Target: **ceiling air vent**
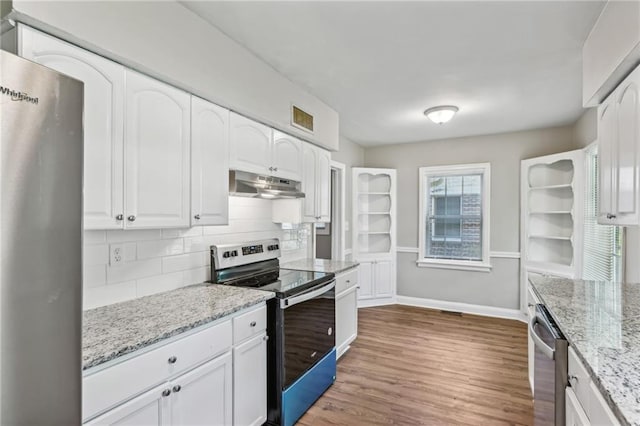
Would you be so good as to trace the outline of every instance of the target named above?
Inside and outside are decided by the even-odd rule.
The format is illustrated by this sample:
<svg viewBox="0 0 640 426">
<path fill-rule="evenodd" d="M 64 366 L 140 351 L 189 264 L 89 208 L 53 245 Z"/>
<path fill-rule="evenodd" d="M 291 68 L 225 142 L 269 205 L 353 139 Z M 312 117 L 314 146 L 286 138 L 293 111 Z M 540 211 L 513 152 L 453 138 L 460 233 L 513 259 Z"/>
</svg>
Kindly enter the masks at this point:
<svg viewBox="0 0 640 426">
<path fill-rule="evenodd" d="M 292 124 L 294 126 L 313 133 L 314 129 L 314 117 L 310 114 L 306 112 L 294 105 L 292 105 Z"/>
</svg>

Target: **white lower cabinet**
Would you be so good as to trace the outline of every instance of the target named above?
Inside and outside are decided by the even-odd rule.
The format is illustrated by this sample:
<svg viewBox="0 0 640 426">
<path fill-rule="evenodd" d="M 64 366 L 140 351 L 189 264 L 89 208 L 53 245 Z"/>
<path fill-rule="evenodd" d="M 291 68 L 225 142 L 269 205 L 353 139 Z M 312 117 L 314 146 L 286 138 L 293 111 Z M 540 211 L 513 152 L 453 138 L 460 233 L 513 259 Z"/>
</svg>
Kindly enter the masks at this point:
<svg viewBox="0 0 640 426">
<path fill-rule="evenodd" d="M 171 408 L 170 425 L 228 425 L 232 423 L 232 369 L 233 365 L 231 351 L 172 381 L 164 392 L 170 391 Z"/>
<path fill-rule="evenodd" d="M 247 425 L 260 425 L 266 421 L 267 409 L 267 392 L 266 309 L 263 303 L 251 309 L 232 315 L 228 319 L 182 338 L 142 353 L 122 362 L 95 372 L 88 371 L 83 380 L 83 418 L 88 425 L 129 425 L 133 426 L 180 425 L 242 426 Z M 241 326 L 246 320 L 253 324 L 251 334 L 242 334 L 246 339 L 241 342 L 231 334 L 240 334 Z"/>
<path fill-rule="evenodd" d="M 358 291 L 358 269 L 352 269 L 336 275 L 335 333 L 337 356 L 339 358 L 349 349 L 349 345 L 357 338 L 358 320 L 357 303 Z"/>
<path fill-rule="evenodd" d="M 363 260 L 357 260 L 360 264 L 358 281 L 359 285 L 358 300 L 368 302 L 363 305 L 374 305 L 378 303 L 382 304 L 393 301 L 395 292 L 395 278 L 394 263 L 389 260 Z"/>
<path fill-rule="evenodd" d="M 576 396 L 571 387 L 567 387 L 565 392 L 566 410 L 566 426 L 589 426 L 590 424 L 589 420 L 586 414 L 580 404 Z"/>
<path fill-rule="evenodd" d="M 233 399 L 234 403 L 233 412 L 234 419 L 233 424 L 237 426 L 260 426 L 267 420 L 267 385 L 266 380 L 267 374 L 266 367 L 267 333 L 263 333 L 235 347 L 233 351 L 234 373 L 234 380 Z"/>
</svg>

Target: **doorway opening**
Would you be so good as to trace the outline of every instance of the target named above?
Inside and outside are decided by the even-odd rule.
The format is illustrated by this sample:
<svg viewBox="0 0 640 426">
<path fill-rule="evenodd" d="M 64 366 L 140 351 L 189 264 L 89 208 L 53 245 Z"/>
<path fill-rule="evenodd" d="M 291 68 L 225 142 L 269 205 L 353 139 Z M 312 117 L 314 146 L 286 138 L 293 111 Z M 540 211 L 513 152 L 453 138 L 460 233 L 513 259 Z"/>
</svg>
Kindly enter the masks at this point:
<svg viewBox="0 0 640 426">
<path fill-rule="evenodd" d="M 332 161 L 330 174 L 331 182 L 331 219 L 330 223 L 317 223 L 314 225 L 315 257 L 319 259 L 345 260 L 345 210 L 346 166 L 338 162 Z"/>
</svg>

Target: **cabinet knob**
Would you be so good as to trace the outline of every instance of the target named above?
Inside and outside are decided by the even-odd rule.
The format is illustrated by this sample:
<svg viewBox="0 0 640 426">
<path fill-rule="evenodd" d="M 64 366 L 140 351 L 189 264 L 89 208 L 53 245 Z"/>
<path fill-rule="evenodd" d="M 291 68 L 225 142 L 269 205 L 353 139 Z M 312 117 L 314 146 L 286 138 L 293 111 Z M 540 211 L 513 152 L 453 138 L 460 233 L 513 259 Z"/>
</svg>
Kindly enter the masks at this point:
<svg viewBox="0 0 640 426">
<path fill-rule="evenodd" d="M 201 219 L 201 215 L 200 214 L 196 214 L 195 216 L 194 214 L 194 219 L 199 220 Z"/>
<path fill-rule="evenodd" d="M 278 171 L 278 169 L 279 168 L 275 167 L 274 166 L 273 171 Z"/>
<path fill-rule="evenodd" d="M 177 358 L 176 356 L 172 356 L 168 359 L 168 363 L 171 364 L 175 364 L 177 362 Z"/>
<path fill-rule="evenodd" d="M 346 282 L 347 284 L 351 282 L 350 280 L 346 280 Z"/>
<path fill-rule="evenodd" d="M 610 214 L 609 213 L 606 215 L 607 219 L 615 219 L 616 217 L 616 215 Z"/>
<path fill-rule="evenodd" d="M 171 390 L 170 389 L 166 389 L 162 391 L 162 395 L 163 397 L 167 397 L 171 394 Z"/>
<path fill-rule="evenodd" d="M 269 340 L 269 336 L 267 335 L 266 334 L 263 338 L 264 341 L 268 341 Z"/>
<path fill-rule="evenodd" d="M 127 217 L 128 221 L 133 222 L 136 220 L 136 216 L 135 215 L 131 215 Z"/>
<path fill-rule="evenodd" d="M 172 390 L 173 390 L 174 393 L 176 393 L 180 391 L 181 390 L 181 386 L 179 385 L 175 385 Z"/>
<path fill-rule="evenodd" d="M 569 384 L 573 387 L 575 387 L 577 382 L 579 381 L 577 376 L 573 375 L 571 375 L 568 378 L 568 380 Z"/>
<path fill-rule="evenodd" d="M 269 170 L 272 171 L 275 169 L 273 167 L 269 167 Z"/>
<path fill-rule="evenodd" d="M 124 219 L 124 215 L 123 214 L 119 214 L 115 216 L 116 220 L 121 221 Z"/>
<path fill-rule="evenodd" d="M 256 321 L 252 321 L 250 324 L 250 327 L 255 327 L 257 325 Z"/>
</svg>

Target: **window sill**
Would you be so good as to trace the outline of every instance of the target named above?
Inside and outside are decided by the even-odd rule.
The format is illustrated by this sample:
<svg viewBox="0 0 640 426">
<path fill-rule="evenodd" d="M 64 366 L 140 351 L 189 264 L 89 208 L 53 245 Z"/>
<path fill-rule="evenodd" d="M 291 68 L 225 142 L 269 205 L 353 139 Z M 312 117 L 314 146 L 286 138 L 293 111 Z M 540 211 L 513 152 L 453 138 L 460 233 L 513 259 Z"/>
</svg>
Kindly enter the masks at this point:
<svg viewBox="0 0 640 426">
<path fill-rule="evenodd" d="M 438 260 L 432 260 L 423 259 L 416 261 L 418 267 L 426 268 L 447 269 L 466 271 L 483 272 L 487 273 L 491 272 L 492 265 L 488 263 L 471 261 L 460 261 Z"/>
</svg>

